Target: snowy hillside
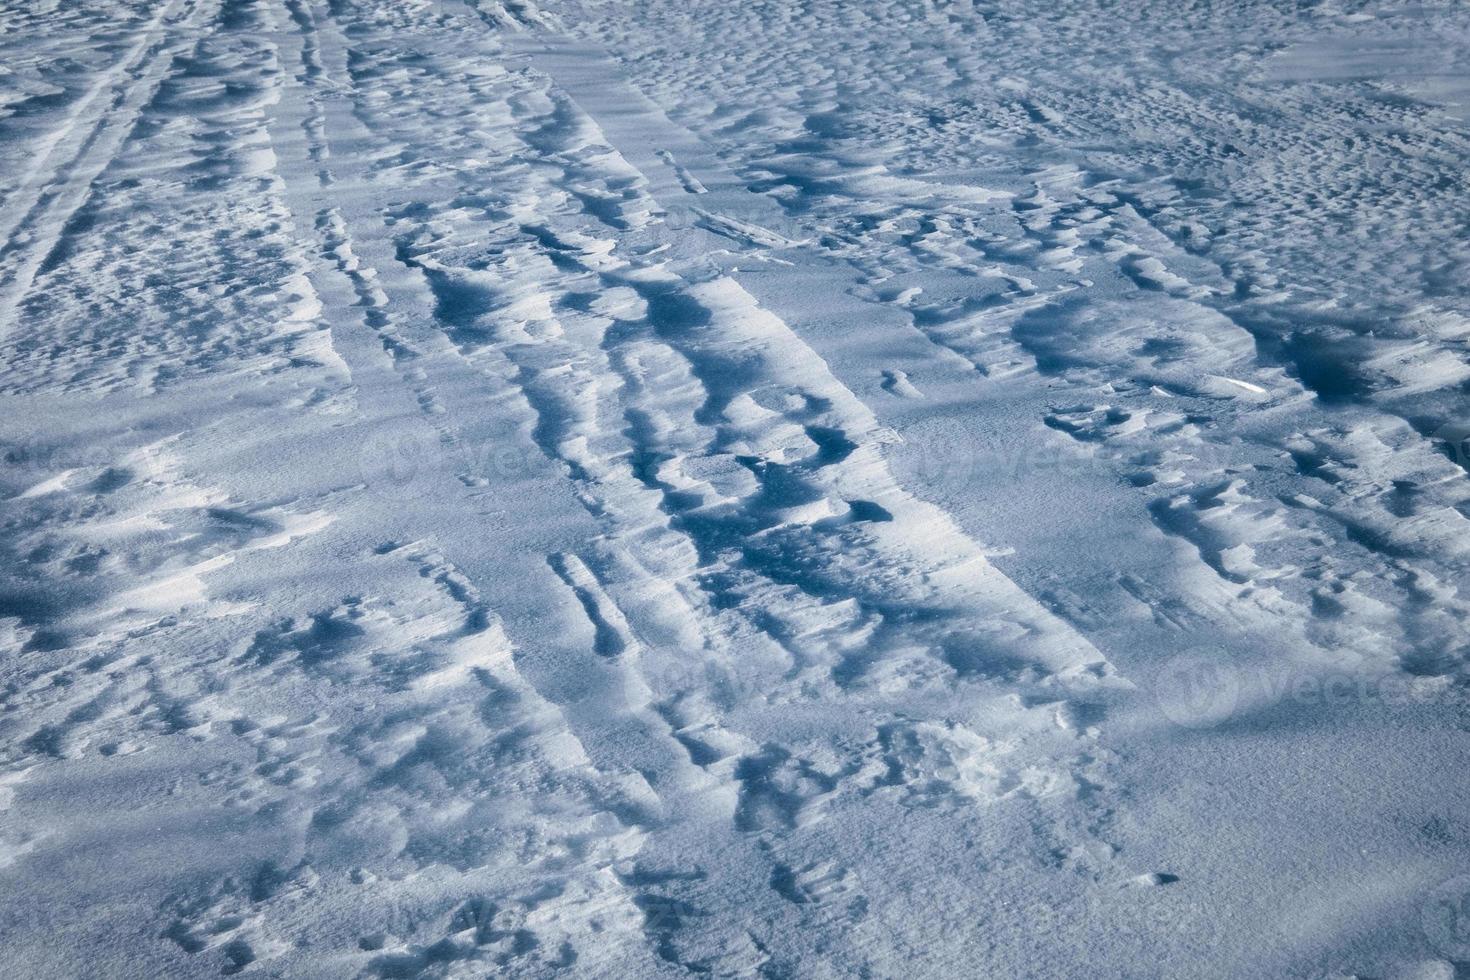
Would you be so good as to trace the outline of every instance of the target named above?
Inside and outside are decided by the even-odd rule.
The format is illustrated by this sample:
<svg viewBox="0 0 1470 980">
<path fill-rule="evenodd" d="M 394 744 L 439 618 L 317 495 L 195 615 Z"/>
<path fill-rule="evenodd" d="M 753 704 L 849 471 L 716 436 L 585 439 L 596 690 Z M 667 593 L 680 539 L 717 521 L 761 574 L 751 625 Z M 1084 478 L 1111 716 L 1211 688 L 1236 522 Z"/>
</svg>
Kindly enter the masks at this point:
<svg viewBox="0 0 1470 980">
<path fill-rule="evenodd" d="M 1470 978 L 1470 6 L 1455 0 L 1060 0 L 0 0 L 0 975 L 17 978 L 336 977 Z"/>
</svg>

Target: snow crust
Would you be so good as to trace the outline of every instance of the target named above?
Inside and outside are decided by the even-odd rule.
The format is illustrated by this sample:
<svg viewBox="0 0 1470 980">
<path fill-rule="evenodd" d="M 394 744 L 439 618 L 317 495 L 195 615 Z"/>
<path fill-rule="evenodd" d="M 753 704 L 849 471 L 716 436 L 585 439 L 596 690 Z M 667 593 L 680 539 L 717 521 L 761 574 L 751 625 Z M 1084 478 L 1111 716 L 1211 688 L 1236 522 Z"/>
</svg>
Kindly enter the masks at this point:
<svg viewBox="0 0 1470 980">
<path fill-rule="evenodd" d="M 1470 234 L 1470 7 L 1456 3 L 1105 2 L 592 0 L 44 0 L 0 3 L 0 959 L 13 977 L 1328 977 L 1453 978 L 1470 972 L 1470 790 L 1465 687 L 1470 656 Z"/>
</svg>

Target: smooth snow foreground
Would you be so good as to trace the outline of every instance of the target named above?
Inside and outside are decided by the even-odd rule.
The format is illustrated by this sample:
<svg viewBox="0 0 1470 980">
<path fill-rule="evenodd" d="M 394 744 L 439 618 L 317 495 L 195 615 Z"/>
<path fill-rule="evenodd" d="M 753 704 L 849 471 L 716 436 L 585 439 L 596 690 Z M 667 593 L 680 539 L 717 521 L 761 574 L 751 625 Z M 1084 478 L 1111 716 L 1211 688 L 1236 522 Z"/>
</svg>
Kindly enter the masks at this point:
<svg viewBox="0 0 1470 980">
<path fill-rule="evenodd" d="M 1470 977 L 1470 396 L 1470 6 L 1457 2 L 804 0 L 9 0 L 0 13 L 0 975 L 17 978 L 306 977 Z"/>
</svg>

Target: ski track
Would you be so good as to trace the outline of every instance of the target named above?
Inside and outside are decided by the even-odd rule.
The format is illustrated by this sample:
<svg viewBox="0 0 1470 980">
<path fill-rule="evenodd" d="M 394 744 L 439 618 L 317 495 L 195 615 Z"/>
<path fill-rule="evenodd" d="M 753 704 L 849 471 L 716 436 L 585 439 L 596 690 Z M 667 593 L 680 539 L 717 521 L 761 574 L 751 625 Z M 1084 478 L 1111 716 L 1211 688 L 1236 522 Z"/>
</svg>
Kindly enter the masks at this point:
<svg viewBox="0 0 1470 980">
<path fill-rule="evenodd" d="M 172 60 L 181 35 L 187 37 L 197 16 L 210 6 L 202 0 L 170 0 L 141 32 L 138 43 L 120 63 L 103 74 L 60 124 L 30 148 L 34 168 L 22 173 L 20 186 L 6 198 L 6 223 L 0 226 L 0 257 L 10 272 L 0 283 L 0 337 L 4 333 L 40 268 L 51 255 L 64 228 L 88 196 L 92 182 L 106 169 L 141 109 L 152 96 Z"/>
<path fill-rule="evenodd" d="M 4 119 L 31 166 L 0 185 L 0 434 L 7 466 L 0 488 L 0 889 L 6 946 L 33 976 L 953 976 L 1016 965 L 1107 932 L 1124 952 L 1093 974 L 1120 977 L 1168 944 L 1160 976 L 1319 967 L 1318 936 L 1206 961 L 1222 914 L 1178 896 L 1194 868 L 1154 863 L 1170 849 L 1140 843 L 1139 791 L 1119 781 L 1161 731 L 1131 679 L 1204 640 L 1251 663 L 1424 679 L 1448 706 L 1464 664 L 1467 484 L 1462 460 L 1442 450 L 1466 322 L 1448 297 L 1414 313 L 1434 328 L 1377 339 L 1310 302 L 1277 303 L 1272 276 L 1249 256 L 1205 247 L 1179 193 L 1035 149 L 1031 173 L 929 173 L 855 152 L 827 91 L 803 90 L 809 113 L 755 115 L 743 128 L 677 58 L 660 68 L 586 4 L 515 0 L 173 0 L 119 22 L 79 6 L 79 32 L 106 21 L 118 39 L 62 87 L 25 75 Z M 1027 466 L 1049 465 L 1046 496 L 1086 502 L 1138 531 L 1101 571 L 1066 558 L 1093 531 L 1014 485 Z M 1000 128 L 1065 143 L 1082 124 L 1007 82 Z M 1445 859 L 1418 854 L 1344 912 L 1366 922 Z M 745 93 L 782 80 L 724 60 L 710 76 Z M 1328 366 L 1356 357 L 1352 392 L 1324 391 Z M 967 52 L 949 51 L 944 73 L 973 72 Z"/>
</svg>

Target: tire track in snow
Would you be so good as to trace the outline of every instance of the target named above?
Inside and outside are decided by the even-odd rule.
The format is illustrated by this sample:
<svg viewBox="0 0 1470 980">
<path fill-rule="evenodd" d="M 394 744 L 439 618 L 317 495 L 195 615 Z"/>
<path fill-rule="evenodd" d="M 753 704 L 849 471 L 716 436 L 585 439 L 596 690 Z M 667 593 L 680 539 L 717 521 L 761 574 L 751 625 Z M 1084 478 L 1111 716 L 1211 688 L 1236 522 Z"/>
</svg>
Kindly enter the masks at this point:
<svg viewBox="0 0 1470 980">
<path fill-rule="evenodd" d="M 824 903 L 804 900 L 835 879 L 851 892 L 872 872 L 857 854 L 811 853 L 827 820 L 862 829 L 870 807 L 928 808 L 928 768 L 964 771 L 963 799 L 1018 802 L 1004 819 L 1024 821 L 1051 791 L 1025 760 L 1047 767 L 1051 745 L 1064 745 L 1054 773 L 1063 783 L 1089 768 L 1067 723 L 1071 681 L 952 687 L 950 677 L 1007 672 L 996 649 L 1015 648 L 1060 674 L 1101 668 L 1093 650 L 1037 610 L 932 511 L 917 507 L 885 471 L 877 422 L 786 327 L 727 276 L 705 281 L 665 255 L 700 252 L 712 236 L 666 229 L 643 175 L 600 146 L 604 137 L 572 101 L 534 76 L 515 81 L 503 106 L 489 93 L 458 90 L 440 106 L 422 86 L 462 85 L 467 69 L 495 79 L 496 51 L 437 50 L 428 36 L 407 73 L 372 33 L 296 4 L 281 46 L 302 69 L 271 129 L 294 213 L 322 256 L 320 292 L 369 417 L 388 420 L 424 451 L 409 510 L 390 514 L 394 538 L 434 540 L 506 626 L 522 675 L 559 708 L 594 768 L 641 789 L 607 805 L 654 844 L 616 872 L 641 917 L 648 947 L 672 965 L 754 969 L 772 940 L 788 946 Z M 530 447 L 546 461 L 521 478 L 478 472 L 462 458 L 464 448 L 506 441 Z M 774 669 L 770 685 L 722 686 L 711 667 Z M 1010 746 L 939 719 L 956 713 L 980 729 L 1044 747 L 1009 760 Z M 498 210 L 497 191 L 526 210 L 505 232 L 473 217 Z M 500 172 L 477 156 L 500 153 L 536 162 L 534 173 Z M 514 526 L 491 509 L 492 494 L 516 505 Z M 762 895 L 751 909 L 725 916 L 735 895 Z M 1075 849 L 1074 829 L 1037 831 L 1062 837 L 1058 850 Z M 743 563 L 720 553 L 750 535 Z M 969 825 L 955 820 L 931 840 L 951 840 Z M 905 549 L 924 543 L 945 553 L 932 561 Z M 417 136 L 395 141 L 396 110 Z M 861 927 L 869 937 L 885 923 L 881 908 Z M 858 964 L 864 939 L 854 939 L 843 955 Z"/>
<path fill-rule="evenodd" d="M 750 192 L 697 137 L 675 124 L 624 80 L 597 47 L 552 34 L 509 34 L 506 42 L 569 93 L 578 110 L 586 112 L 601 134 L 648 182 L 648 192 L 669 215 L 675 253 L 718 251 L 695 239 L 695 226 L 707 226 L 720 235 L 738 235 L 755 248 L 786 251 L 801 263 L 753 272 L 736 267 L 726 273 L 753 293 L 755 301 L 800 308 L 791 298 L 821 294 L 822 325 L 861 317 L 882 319 L 884 314 L 873 305 L 852 295 L 850 274 L 836 263 L 808 254 L 796 255 L 806 239 L 770 199 Z M 866 363 L 894 364 L 904 357 L 923 356 L 888 338 L 882 350 L 871 340 L 866 342 L 872 349 Z M 875 371 L 867 386 L 846 389 L 863 404 L 884 404 L 884 375 Z M 1063 634 L 1072 630 L 1039 609 L 1040 616 Z"/>
<path fill-rule="evenodd" d="M 705 658 L 723 635 L 739 636 L 747 664 L 755 644 L 807 646 L 831 659 L 799 663 L 793 673 L 814 682 L 842 660 L 836 634 L 889 618 L 880 647 L 918 636 L 944 651 L 941 625 L 925 630 L 919 571 L 907 570 L 895 540 L 944 538 L 942 517 L 917 534 L 918 510 L 874 458 L 876 424 L 805 346 L 730 279 L 687 280 L 664 267 L 668 258 L 708 253 L 712 239 L 670 230 L 657 218 L 668 211 L 648 188 L 661 185 L 606 150 L 606 136 L 555 86 L 509 99 L 524 122 L 473 135 L 514 160 L 541 159 L 547 187 L 487 171 L 438 216 L 409 205 L 399 211 L 401 254 L 423 269 L 442 306 L 454 312 L 445 326 L 471 361 L 500 350 L 518 367 L 514 379 L 540 414 L 536 439 L 548 456 L 563 461 L 589 506 L 608 525 L 606 553 L 583 561 L 599 570 L 644 561 L 657 581 L 698 584 L 707 607 L 762 606 L 771 614 L 751 635 L 696 615 Z M 745 745 L 718 720 L 722 711 L 691 697 L 687 706 L 666 695 L 660 706 L 701 764 L 733 770 L 742 795 L 736 828 L 768 843 L 820 821 L 834 798 L 851 797 L 871 776 L 815 745 L 818 762 L 780 743 L 781 722 L 763 718 L 773 745 Z M 936 576 L 935 595 L 950 587 L 963 594 L 953 633 L 988 622 L 994 643 L 1020 620 L 1035 652 L 1054 642 L 1052 669 L 1081 668 L 1091 648 L 975 556 Z M 980 740 L 968 730 L 900 723 L 896 735 L 878 735 L 874 753 L 893 755 L 894 785 L 879 780 L 870 793 L 902 786 L 940 758 L 971 766 Z M 909 661 L 872 651 L 851 656 L 833 675 L 842 686 L 874 670 L 897 690 L 934 679 L 920 655 Z M 873 580 L 894 574 L 896 597 L 874 602 L 863 583 L 863 521 L 882 528 L 889 502 L 902 509 L 901 531 L 874 549 Z M 644 583 L 619 570 L 604 585 L 636 632 L 656 629 L 638 608 Z M 412 78 L 383 53 L 373 70 L 395 81 L 371 104 L 393 107 L 408 101 Z M 945 669 L 978 676 L 1002 668 L 957 641 Z M 1051 693 L 1026 707 L 1056 706 L 1059 727 L 1072 729 L 1066 680 Z M 768 542 L 749 548 L 743 566 L 718 553 L 743 534 L 767 534 Z M 700 915 L 686 909 L 669 939 L 698 947 Z M 979 800 L 1030 789 L 1010 777 L 972 789 Z M 691 460 L 701 467 L 728 463 L 713 483 L 676 472 Z M 853 710 L 845 718 L 836 692 L 832 733 L 869 717 Z M 413 121 L 385 111 L 371 125 L 381 133 Z M 781 860 L 762 855 L 768 881 L 784 880 Z M 720 483 L 742 484 L 755 480 L 722 507 Z M 624 89 L 614 88 L 604 98 L 635 115 Z M 668 841 L 651 853 L 673 862 L 679 846 Z M 687 175 L 671 168 L 672 179 L 687 190 Z M 648 900 L 676 900 L 656 890 Z M 503 183 L 504 199 L 486 190 Z"/>
<path fill-rule="evenodd" d="M 593 637 L 584 645 L 578 629 L 552 643 L 547 637 L 545 608 L 537 610 L 525 643 L 521 670 L 547 697 L 564 705 L 564 715 L 595 765 L 614 776 L 624 772 L 647 784 L 651 798 L 621 816 L 652 828 L 675 826 L 704 848 L 740 851 L 730 862 L 755 888 L 775 873 L 752 842 L 734 826 L 735 793 L 730 765 L 714 771 L 690 758 L 708 738 L 696 722 L 692 727 L 664 708 L 655 708 L 634 655 L 587 661 L 597 643 Z M 416 299 L 423 284 L 399 269 L 385 277 L 394 283 L 383 288 L 389 300 L 381 315 L 395 321 L 423 355 L 417 361 L 447 408 L 433 417 L 434 424 L 452 429 L 487 411 L 482 398 L 486 389 L 519 393 L 521 389 L 496 372 L 494 356 L 477 358 L 479 402 L 474 408 L 457 406 L 445 392 L 446 377 L 433 367 L 455 363 L 434 350 L 433 338 L 419 332 L 429 326 L 442 341 L 447 325 L 421 319 L 436 303 Z M 496 536 L 483 529 L 473 542 L 462 539 L 448 548 L 468 576 L 481 581 L 489 603 L 515 637 L 520 608 L 560 601 L 543 593 L 535 568 L 517 569 L 521 555 L 536 555 L 536 548 L 506 543 L 494 571 L 480 576 L 486 560 L 474 558 L 475 551 L 495 545 Z M 704 913 L 679 912 L 661 898 L 663 874 L 633 865 L 619 870 L 619 880 L 632 891 L 650 947 L 666 960 L 678 960 L 689 940 L 684 934 L 696 927 L 705 932 L 719 924 Z M 565 589 L 567 599 L 578 592 L 616 621 L 609 596 L 574 551 L 551 554 L 551 567 L 572 575 L 574 586 Z M 369 261 L 374 270 L 393 269 L 394 259 L 374 242 L 376 221 L 359 219 L 350 234 L 354 253 Z M 335 174 L 331 195 L 353 195 L 363 186 L 364 173 L 353 173 L 352 153 L 333 154 Z M 323 22 L 319 48 L 328 73 L 345 67 L 344 45 L 329 22 Z M 360 124 L 328 105 L 329 130 L 352 134 Z M 522 505 L 517 517 L 532 529 L 566 519 L 537 516 Z M 736 936 L 730 941 L 758 959 L 748 937 Z M 496 488 L 516 500 L 535 499 L 535 493 Z M 422 484 L 423 495 L 432 498 L 441 484 Z M 358 201 L 343 210 L 372 213 Z M 329 124 L 334 117 L 342 122 L 340 131 Z"/>
<path fill-rule="evenodd" d="M 602 603 L 612 621 L 618 618 L 598 589 L 572 551 L 553 553 L 550 565 L 535 558 L 546 546 L 527 542 L 557 528 L 577 528 L 586 518 L 566 493 L 537 486 L 539 480 L 562 480 L 550 471 L 511 474 L 511 482 L 477 475 L 471 442 L 513 441 L 520 427 L 517 398 L 486 387 L 483 363 L 474 374 L 428 317 L 435 304 L 418 271 L 400 264 L 386 233 L 365 155 L 374 142 L 353 113 L 351 98 L 341 86 L 348 78 L 349 46 L 329 14 L 304 0 L 286 0 L 299 37 L 283 40 L 283 47 L 297 51 L 300 90 L 285 93 L 283 119 L 275 121 L 289 195 L 303 225 L 315 225 L 318 251 L 331 273 L 317 274 L 335 334 L 353 369 L 365 411 L 390 420 L 421 453 L 412 489 L 419 514 L 409 520 L 415 534 L 433 538 L 483 597 L 484 604 L 519 650 L 517 672 L 548 698 L 594 768 L 610 786 L 626 786 L 604 804 L 619 822 L 637 828 L 669 820 L 671 802 L 687 812 L 690 800 L 720 796 L 706 774 L 686 762 L 665 721 L 647 707 L 648 697 L 627 657 L 608 661 L 597 623 L 554 625 L 584 602 Z M 514 526 L 488 507 L 496 499 L 544 502 L 538 507 L 519 506 Z M 640 922 L 648 918 L 627 893 L 621 901 Z M 569 686 L 579 694 L 557 694 Z"/>
<path fill-rule="evenodd" d="M 164 41 L 164 26 L 178 8 L 190 0 L 169 0 L 138 33 L 138 39 L 131 49 L 108 70 L 100 74 L 93 84 L 74 104 L 70 112 L 53 128 L 35 141 L 30 153 L 34 166 L 19 176 L 19 184 L 0 212 L 0 238 L 8 244 L 18 225 L 30 214 L 47 185 L 53 182 L 68 162 L 74 163 L 87 142 L 106 121 L 108 111 L 116 106 L 126 87 L 119 87 L 120 77 L 132 73 L 138 65 L 148 60 Z M 109 104 L 98 108 L 93 107 L 105 95 L 110 95 Z M 52 156 L 65 156 L 53 163 Z"/>
<path fill-rule="evenodd" d="M 155 94 L 180 48 L 193 42 L 192 30 L 202 16 L 218 8 L 212 0 L 170 0 L 144 31 L 130 55 L 105 74 L 76 107 L 72 114 L 42 141 L 41 158 L 0 214 L 0 236 L 4 241 L 0 254 L 0 337 L 12 328 L 14 315 L 43 264 L 56 246 L 71 218 L 86 201 L 93 183 L 103 174 L 120 149 L 141 112 Z"/>
</svg>

